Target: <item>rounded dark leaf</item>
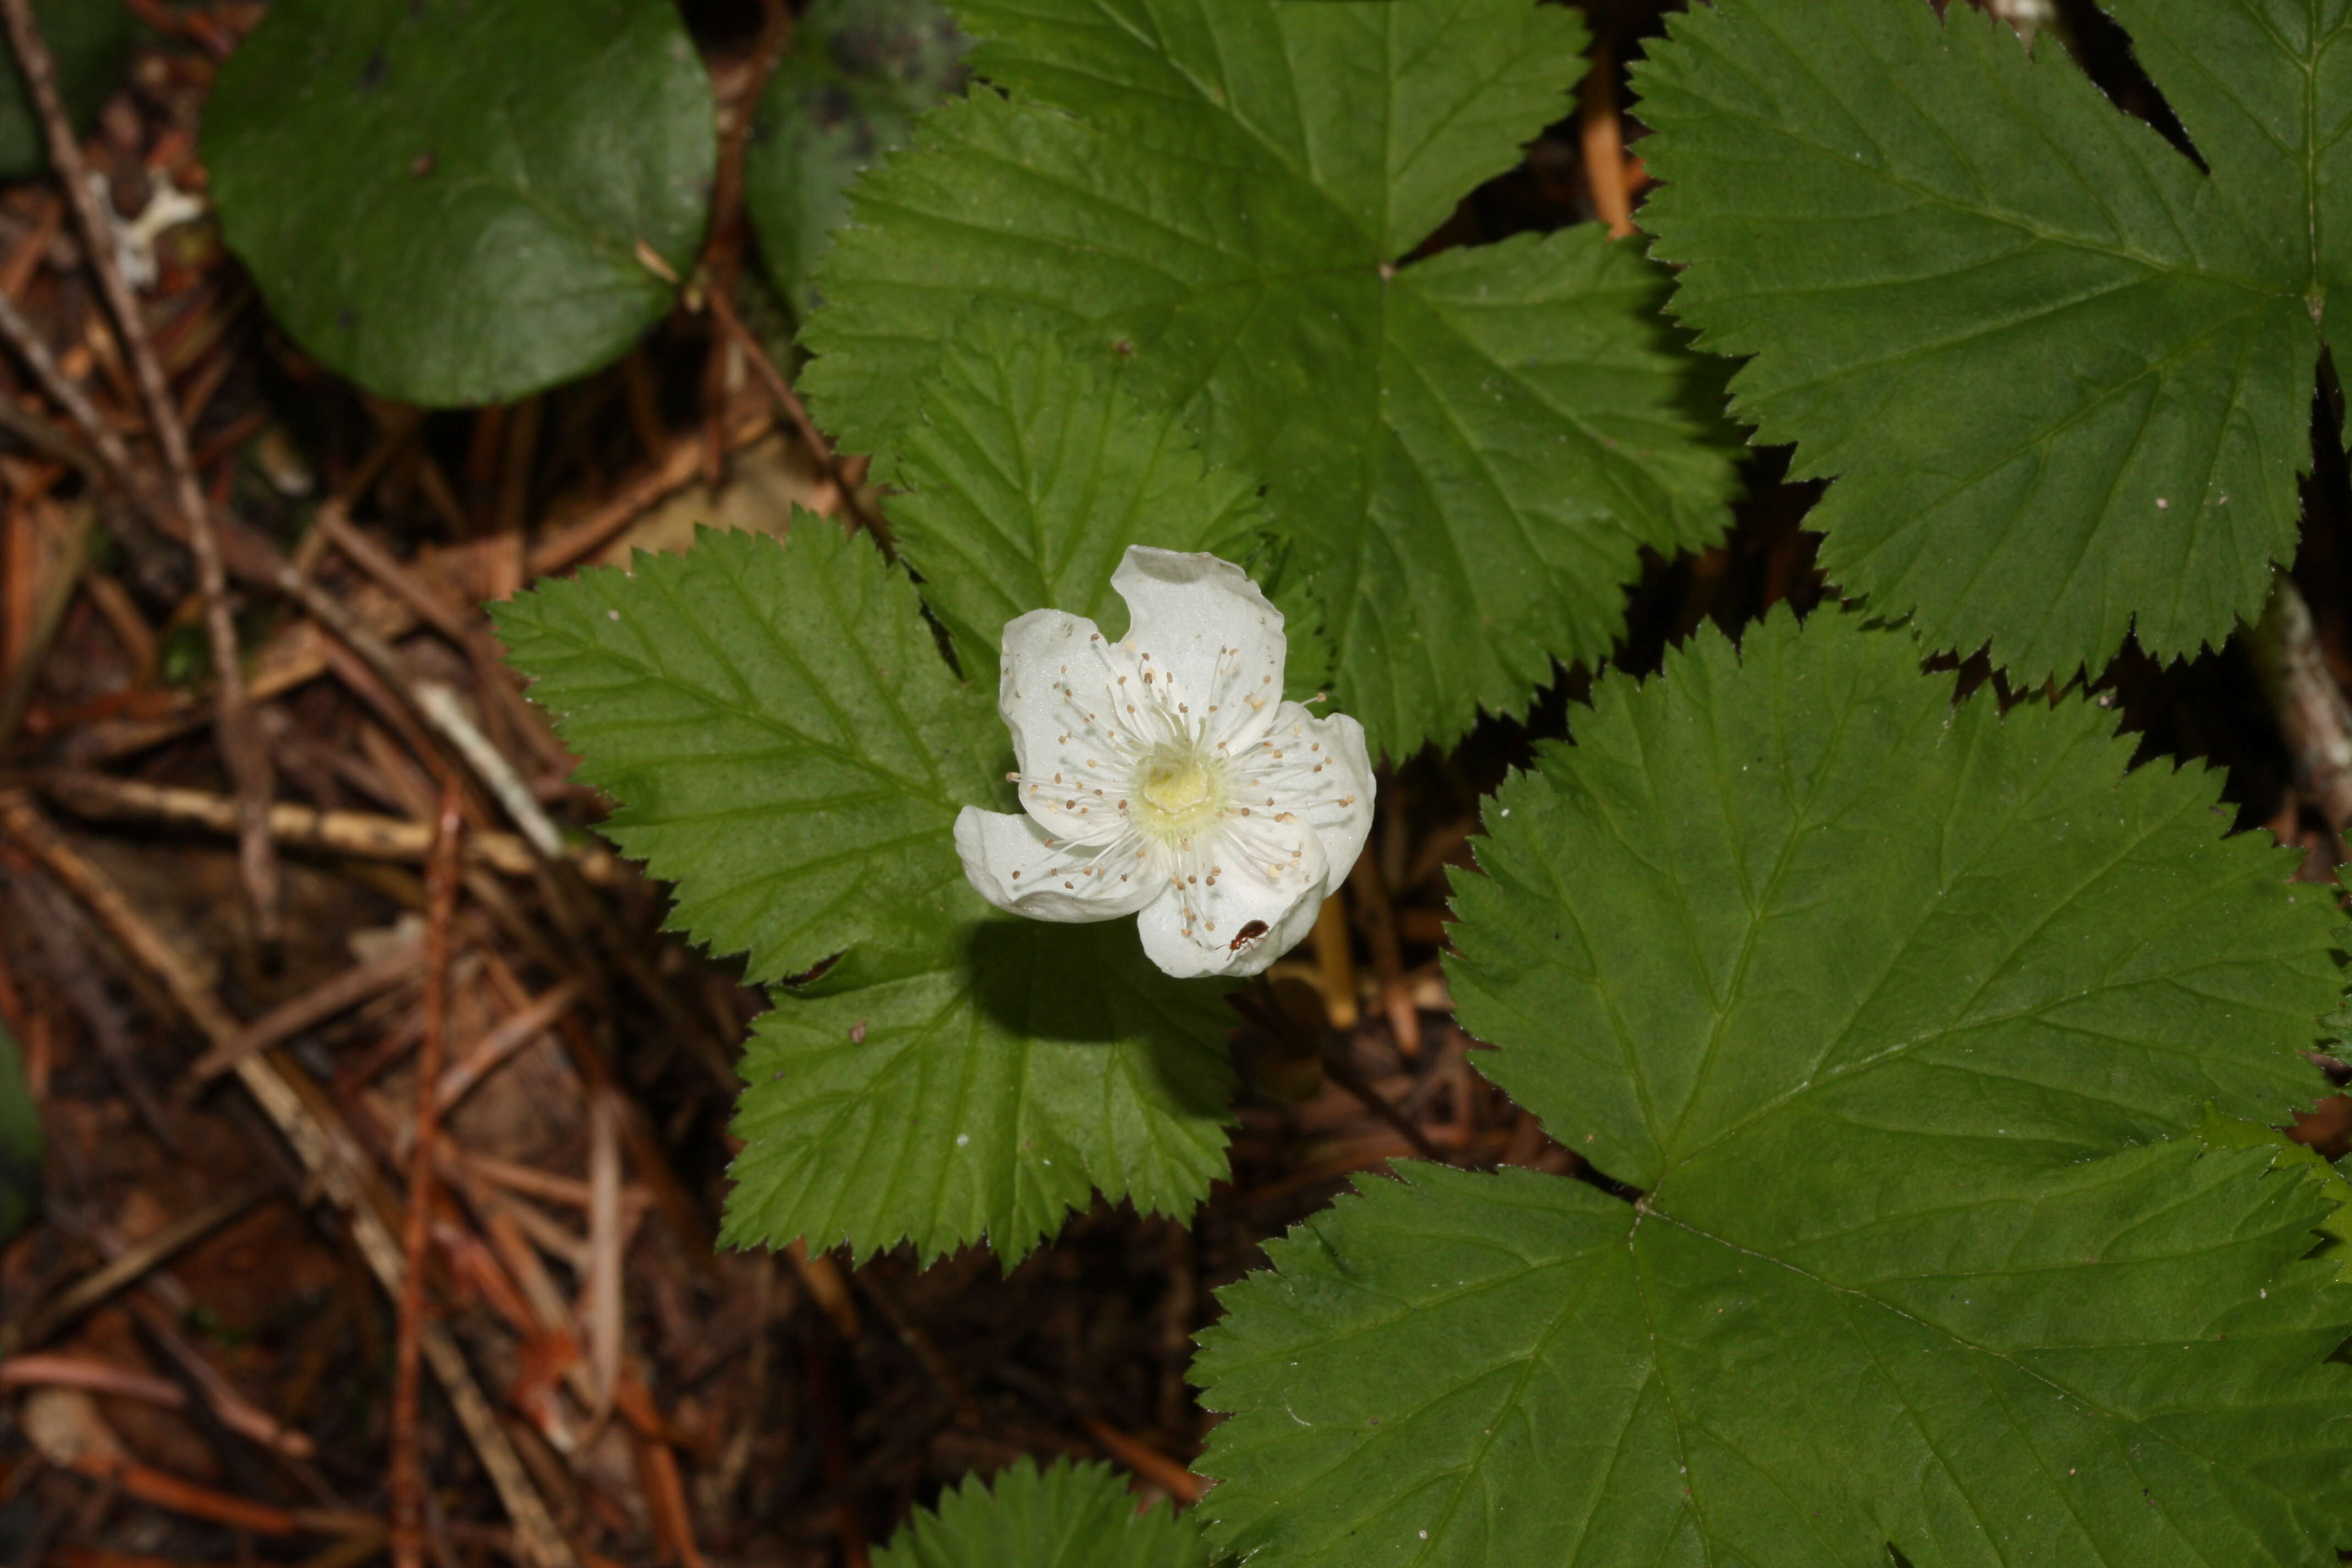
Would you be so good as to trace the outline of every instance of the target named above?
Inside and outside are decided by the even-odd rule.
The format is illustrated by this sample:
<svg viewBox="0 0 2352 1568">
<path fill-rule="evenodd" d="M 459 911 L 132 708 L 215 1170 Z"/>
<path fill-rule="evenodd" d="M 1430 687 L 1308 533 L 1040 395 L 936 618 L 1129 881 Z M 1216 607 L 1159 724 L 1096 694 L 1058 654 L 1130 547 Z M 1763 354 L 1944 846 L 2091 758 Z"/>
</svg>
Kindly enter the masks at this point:
<svg viewBox="0 0 2352 1568">
<path fill-rule="evenodd" d="M 798 20 L 793 50 L 779 63 L 761 104 L 745 159 L 745 203 L 770 279 L 797 312 L 803 315 L 816 303 L 810 273 L 848 211 L 848 190 L 861 171 L 908 141 L 915 118 L 961 82 L 967 41 L 937 0 L 816 0 Z"/>
<path fill-rule="evenodd" d="M 616 357 L 667 310 L 701 242 L 717 154 L 709 82 L 669 0 L 280 0 L 224 68 L 207 112 L 204 147 L 226 236 L 305 351 L 374 393 L 425 405 L 453 405 L 509 399 L 589 371 Z"/>
<path fill-rule="evenodd" d="M 104 99 L 121 79 L 131 40 L 131 18 L 117 0 L 37 0 L 33 10 L 56 63 L 60 93 L 78 132 L 86 132 Z M 42 132 L 11 47 L 0 39 L 0 56 L 8 62 L 0 71 L 0 179 L 16 180 L 40 174 L 49 166 Z"/>
<path fill-rule="evenodd" d="M 38 1202 L 43 1158 L 44 1137 L 40 1113 L 25 1079 L 18 1046 L 5 1026 L 0 1024 L 0 1242 L 16 1235 Z"/>
</svg>

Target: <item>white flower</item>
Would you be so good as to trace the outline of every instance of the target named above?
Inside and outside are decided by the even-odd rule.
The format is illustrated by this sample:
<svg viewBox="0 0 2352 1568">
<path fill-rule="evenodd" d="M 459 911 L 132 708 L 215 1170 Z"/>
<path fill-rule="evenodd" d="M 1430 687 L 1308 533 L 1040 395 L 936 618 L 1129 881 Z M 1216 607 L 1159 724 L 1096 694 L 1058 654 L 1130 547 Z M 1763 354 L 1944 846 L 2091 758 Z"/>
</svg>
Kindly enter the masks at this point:
<svg viewBox="0 0 2352 1568">
<path fill-rule="evenodd" d="M 1114 643 L 1083 616 L 1039 609 L 1005 626 L 999 707 L 1013 736 L 1022 816 L 963 808 L 955 837 L 971 884 L 996 907 L 1044 921 L 1082 923 L 1137 914 L 1144 949 L 1160 967 L 1175 976 L 1258 973 L 1308 933 L 1324 899 L 1350 871 L 1371 824 L 1374 783 L 1360 725 L 1341 714 L 1320 719 L 1280 696 L 1286 649 L 1282 616 L 1238 567 L 1205 553 L 1130 547 L 1111 582 L 1131 612 L 1128 637 Z"/>
</svg>

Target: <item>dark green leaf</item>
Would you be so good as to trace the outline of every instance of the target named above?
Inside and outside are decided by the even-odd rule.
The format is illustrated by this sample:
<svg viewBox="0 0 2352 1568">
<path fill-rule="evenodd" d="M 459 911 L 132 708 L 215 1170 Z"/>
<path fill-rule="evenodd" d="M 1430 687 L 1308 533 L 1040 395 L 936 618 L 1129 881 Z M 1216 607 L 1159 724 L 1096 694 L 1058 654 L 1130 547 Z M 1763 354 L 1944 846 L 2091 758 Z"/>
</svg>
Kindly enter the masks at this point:
<svg viewBox="0 0 2352 1568">
<path fill-rule="evenodd" d="M 1041 1473 L 1025 1455 L 984 1485 L 975 1476 L 941 1495 L 935 1511 L 921 1511 L 875 1556 L 875 1568 L 1208 1568 L 1209 1555 L 1196 1526 L 1162 1507 L 1138 1513 L 1135 1496 L 1109 1467 L 1061 1460 Z"/>
<path fill-rule="evenodd" d="M 898 929 L 909 906 L 964 881 L 950 835 L 961 805 L 996 803 L 1009 742 L 991 701 L 958 683 L 940 656 L 909 582 L 864 540 L 845 541 L 835 524 L 803 516 L 786 546 L 761 535 L 704 531 L 688 555 L 638 555 L 632 574 L 604 569 L 543 584 L 495 609 L 499 634 L 568 742 L 584 757 L 581 776 L 619 803 L 605 829 L 617 846 L 677 887 L 677 925 L 721 953 L 747 952 L 753 982 L 794 976 L 877 933 Z"/>
<path fill-rule="evenodd" d="M 432 405 L 513 399 L 615 359 L 671 307 L 674 278 L 691 271 L 705 226 L 717 148 L 709 79 L 668 0 L 278 0 L 224 69 L 205 110 L 205 152 L 226 239 L 257 277 L 275 313 L 313 356 L 379 395 Z"/>
<path fill-rule="evenodd" d="M 2329 1263 L 2299 1260 L 2332 1205 L 2311 1176 L 2270 1170 L 2270 1152 L 2207 1153 L 2189 1142 L 1999 1173 L 1919 1162 L 1899 1180 L 1845 1171 L 1834 1147 L 1810 1181 L 1779 1166 L 1748 1173 L 1748 1185 L 1826 1206 L 1813 1218 L 1711 1230 L 1654 1207 L 1647 1215 L 1574 1180 L 1509 1171 L 1487 1176 L 1412 1163 L 1267 1247 L 1277 1269 L 1234 1286 L 1195 1366 L 1213 1407 L 1238 1412 L 1214 1433 L 1202 1469 L 1229 1479 L 1203 1501 L 1214 1541 L 1262 1567 L 1413 1564 L 1432 1568 L 1748 1563 L 1791 1568 L 2070 1568 L 2105 1562 L 2179 1568 L 2318 1566 L 2352 1528 L 2342 1457 L 2352 1438 L 2352 1375 L 2326 1359 L 2352 1323 L 2352 1297 Z"/>
<path fill-rule="evenodd" d="M 38 1108 L 34 1102 L 25 1079 L 21 1054 L 16 1042 L 5 1025 L 0 1023 L 0 1241 L 12 1237 L 24 1226 L 38 1201 L 43 1164 L 44 1134 Z"/>
<path fill-rule="evenodd" d="M 1664 277 L 1591 229 L 1409 259 L 1465 193 L 1517 160 L 1519 144 L 1566 110 L 1584 34 L 1569 10 L 1517 0 L 1399 0 L 1379 5 L 1265 4 L 1259 0 L 1055 0 L 1018 7 L 974 0 L 959 13 L 985 39 L 974 67 L 1012 96 L 979 92 L 932 113 L 912 148 L 866 179 L 819 279 L 827 302 L 806 332 L 819 410 L 856 447 L 883 449 L 911 422 L 951 329 L 977 300 L 1019 307 L 1104 359 L 1125 359 L 1129 387 L 1182 410 L 1211 465 L 1264 478 L 1275 526 L 1292 549 L 1284 599 L 1296 622 L 1323 621 L 1334 650 L 1338 702 L 1393 754 L 1460 735 L 1480 710 L 1516 710 L 1559 658 L 1599 658 L 1612 643 L 1642 550 L 1697 546 L 1719 532 L 1732 473 L 1710 414 L 1693 411 L 1693 368 L 1655 317 Z"/>
<path fill-rule="evenodd" d="M 1947 1139 L 2062 1160 L 2197 1130 L 2209 1100 L 2229 1115 L 2277 1123 L 2321 1087 L 2303 1053 L 2338 999 L 2338 918 L 2325 890 L 2285 883 L 2292 858 L 2251 837 L 2222 840 L 2216 775 L 2154 765 L 2125 773 L 2133 745 L 2095 704 L 1948 704 L 1946 681 L 1919 677 L 1913 641 L 1831 613 L 1801 636 L 1785 614 L 1748 630 L 1739 652 L 1710 632 L 1649 685 L 1605 681 L 1575 739 L 1497 792 L 1477 878 L 1460 886 L 1451 980 L 1466 1027 L 1505 1047 L 1479 1064 L 1567 1142 L 1616 1177 L 1667 1194 L 1685 1180 L 1819 1150 L 1824 1138 L 1916 1115 L 1904 1140 Z"/>
<path fill-rule="evenodd" d="M 815 302 L 811 270 L 848 212 L 848 190 L 859 173 L 908 141 L 914 120 L 960 81 L 966 42 L 936 0 L 815 0 L 795 21 L 791 49 L 779 63 L 760 106 L 745 163 L 745 203 L 771 281 L 803 318 Z"/>
<path fill-rule="evenodd" d="M 131 17 L 119 0 L 35 0 L 32 11 L 55 61 L 60 96 L 78 133 L 86 134 L 104 100 L 121 79 L 131 42 Z M 0 36 L 0 179 L 16 180 L 36 176 L 49 168 L 46 140 L 10 45 Z"/>
<path fill-rule="evenodd" d="M 1723 0 L 1691 9 L 1637 73 L 1648 164 L 1668 183 L 1642 216 L 1682 272 L 1675 308 L 1717 353 L 1752 357 L 1734 381 L 1735 406 L 1770 442 L 1797 442 L 1796 473 L 1838 477 L 1811 517 L 1830 574 L 1887 616 L 1911 615 L 1933 647 L 1990 651 L 2032 683 L 2105 664 L 2130 633 L 2160 658 L 2218 645 L 2263 602 L 2273 562 L 2292 559 L 2321 342 L 2349 348 L 2352 200 L 2341 154 L 2352 99 L 2352 12 L 2300 0 L 2109 0 L 2207 168 L 2107 101 L 2054 46 L 2031 59 L 2007 26 L 1968 5 L 1936 13 L 1919 0 Z"/>
<path fill-rule="evenodd" d="M 1008 1269 L 1097 1191 L 1144 1212 L 1187 1215 L 1227 1170 L 1223 1146 L 1232 1084 L 1223 987 L 1171 980 L 1143 957 L 1132 921 L 1063 926 L 995 916 L 961 889 L 937 910 L 937 924 L 950 934 L 932 957 L 854 988 L 781 994 L 757 1025 L 744 1061 L 747 1088 L 732 1131 L 746 1143 L 734 1163 L 724 1237 L 730 1244 L 845 1243 L 861 1255 L 908 1237 L 925 1261 L 985 1238 Z"/>
<path fill-rule="evenodd" d="M 1171 981 L 1142 956 L 1133 924 L 1049 925 L 994 916 L 968 888 L 950 836 L 961 805 L 1001 804 L 1010 741 L 992 703 L 954 680 L 905 574 L 826 521 L 803 517 L 785 545 L 762 536 L 705 531 L 687 556 L 638 555 L 634 575 L 608 569 L 544 584 L 497 609 L 499 632 L 593 783 L 618 803 L 605 830 L 622 849 L 677 885 L 675 923 L 724 954 L 748 950 L 751 978 L 772 982 L 832 963 L 803 987 L 780 989 L 749 1045 L 726 1236 L 732 1244 L 845 1243 L 863 1254 L 911 1238 L 926 1258 L 986 1238 L 1009 1268 L 1097 1189 L 1150 1212 L 1187 1213 L 1223 1173 L 1231 1083 L 1222 988 Z"/>
<path fill-rule="evenodd" d="M 912 566 L 923 576 L 925 599 L 954 632 L 966 668 L 984 671 L 993 662 L 1004 623 L 1035 607 L 1052 606 L 1118 627 L 1125 625 L 1125 608 L 1109 582 L 1130 543 L 1247 560 L 1259 550 L 1266 521 L 1251 481 L 1225 471 L 1204 472 L 1199 452 L 1173 412 L 1139 403 L 1111 367 L 1014 320 L 984 316 L 960 331 L 925 395 L 922 419 L 901 435 L 887 510 Z"/>
<path fill-rule="evenodd" d="M 2327 1360 L 2352 1323 L 2336 1258 L 2307 1257 L 2341 1214 L 2336 1184 L 2270 1146 L 2216 1152 L 2200 1134 L 2210 1107 L 2272 1121 L 2325 1087 L 2301 1056 L 2339 994 L 2333 900 L 2285 879 L 2293 857 L 2222 835 L 2212 779 L 2155 765 L 2125 774 L 2130 748 L 2095 705 L 1950 703 L 1908 638 L 1825 611 L 1801 635 L 1785 614 L 1748 629 L 1741 650 L 1706 632 L 1646 685 L 1604 680 L 1575 735 L 1497 793 L 1475 877 L 1461 888 L 1449 977 L 1466 1025 L 1499 1048 L 1475 1058 L 1567 1145 L 1643 1190 L 1637 1204 L 1567 1178 L 1409 1168 L 1271 1247 L 1278 1270 L 1236 1286 L 1197 1366 L 1212 1407 L 1233 1411 L 1203 1462 L 1219 1542 L 1275 1564 L 2318 1564 L 2352 1535 L 2352 1370 Z"/>
<path fill-rule="evenodd" d="M 2272 1154 L 2274 1167 L 2307 1173 L 2314 1176 L 2335 1206 L 2333 1214 L 2315 1226 L 2329 1240 L 2311 1256 L 2328 1258 L 2337 1264 L 2338 1279 L 2352 1284 L 2352 1180 L 2348 1180 L 2315 1149 L 2294 1140 L 2284 1131 L 2256 1123 L 2225 1117 L 2210 1110 L 2198 1133 L 2208 1144 L 2223 1149 L 2264 1149 Z"/>
</svg>

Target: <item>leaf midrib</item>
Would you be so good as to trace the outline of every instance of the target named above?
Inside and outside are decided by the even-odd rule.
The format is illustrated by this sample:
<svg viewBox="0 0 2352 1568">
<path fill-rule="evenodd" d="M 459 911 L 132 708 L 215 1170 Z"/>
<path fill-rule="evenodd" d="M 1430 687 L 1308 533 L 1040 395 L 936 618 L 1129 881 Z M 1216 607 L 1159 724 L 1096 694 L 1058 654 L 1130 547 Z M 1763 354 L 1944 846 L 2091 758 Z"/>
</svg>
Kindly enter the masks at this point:
<svg viewBox="0 0 2352 1568">
<path fill-rule="evenodd" d="M 1743 1131 L 1758 1126 L 1783 1110 L 1835 1084 L 1907 1058 L 1915 1050 L 1959 1035 L 2002 1026 L 2098 994 L 2099 988 L 2044 998 L 2006 1013 L 1981 1018 L 1967 1018 L 1966 1012 L 2008 969 L 2047 926 L 2073 908 L 2081 896 L 2138 851 L 2147 842 L 2177 825 L 2168 817 L 2143 825 L 2137 836 L 2063 896 L 2051 901 L 2032 926 L 2019 935 L 1998 963 L 1990 964 L 1949 1022 L 1895 1043 L 1872 1056 L 1822 1073 L 1809 1071 L 1802 1081 L 1727 1124 L 1695 1149 L 1667 1154 L 1662 1142 L 1662 1169 L 1654 1191 L 1662 1191 L 1670 1176 Z M 1825 1062 L 1846 1039 L 1918 939 L 1935 923 L 1934 916 L 1944 900 L 1975 866 L 1973 859 L 1949 882 L 1939 886 L 1924 919 L 1896 944 L 1880 975 L 1814 1060 Z M 2000 847 L 2000 834 L 1988 833 L 1979 845 L 1979 859 Z M 2013 799 L 2012 816 L 2041 801 L 2021 790 Z M 2064 751 L 2053 748 L 2053 771 L 2067 760 Z M 1728 1006 L 1717 1017 L 1728 1018 Z M 1803 835 L 1795 830 L 1791 843 Z"/>
</svg>

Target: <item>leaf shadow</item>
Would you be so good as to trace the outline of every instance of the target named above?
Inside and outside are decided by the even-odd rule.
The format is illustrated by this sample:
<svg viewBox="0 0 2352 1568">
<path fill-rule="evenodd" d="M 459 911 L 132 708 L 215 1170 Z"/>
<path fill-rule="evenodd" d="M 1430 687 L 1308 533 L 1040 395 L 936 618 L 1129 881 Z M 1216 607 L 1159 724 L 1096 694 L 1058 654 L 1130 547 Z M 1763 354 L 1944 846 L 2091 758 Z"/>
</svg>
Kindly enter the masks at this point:
<svg viewBox="0 0 2352 1568">
<path fill-rule="evenodd" d="M 1132 920 L 1075 926 L 1007 918 L 976 921 L 967 929 L 963 951 L 977 1006 L 994 1025 L 1031 1040 L 1124 1053 L 1129 1069 L 1146 1071 L 1164 1110 L 1184 1119 L 1230 1120 L 1234 1074 L 1226 1037 L 1228 1013 L 1221 1005 L 1224 988 L 1209 982 L 1176 980 L 1160 972 L 1144 954 Z"/>
</svg>

